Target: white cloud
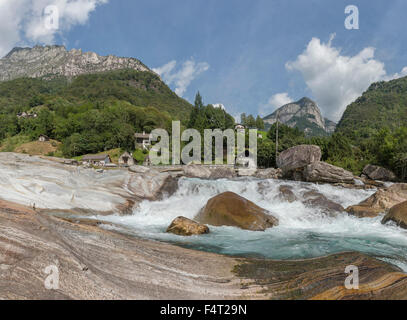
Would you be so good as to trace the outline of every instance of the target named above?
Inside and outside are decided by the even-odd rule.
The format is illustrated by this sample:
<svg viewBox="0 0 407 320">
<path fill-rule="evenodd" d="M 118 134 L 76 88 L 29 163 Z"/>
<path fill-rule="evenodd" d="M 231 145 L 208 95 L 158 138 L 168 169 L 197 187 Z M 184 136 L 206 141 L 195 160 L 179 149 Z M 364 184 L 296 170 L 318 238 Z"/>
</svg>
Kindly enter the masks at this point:
<svg viewBox="0 0 407 320">
<path fill-rule="evenodd" d="M 95 10 L 97 6 L 108 2 L 108 0 L 0 0 L 0 34 L 2 35 L 0 39 L 0 57 L 9 52 L 15 45 L 48 44 L 52 44 L 57 34 L 61 34 L 76 25 L 84 25 L 88 20 L 90 13 Z M 59 21 L 57 29 L 47 27 L 44 11 L 47 6 L 54 6 L 58 9 Z"/>
<path fill-rule="evenodd" d="M 386 73 L 384 63 L 374 59 L 375 48 L 367 47 L 354 56 L 349 56 L 341 55 L 341 50 L 331 45 L 334 38 L 332 35 L 328 43 L 321 43 L 320 39 L 314 38 L 310 41 L 303 53 L 299 55 L 295 61 L 286 63 L 287 70 L 295 70 L 300 71 L 306 84 L 311 91 L 314 98 L 323 111 L 324 115 L 333 120 L 338 121 L 342 115 L 347 105 L 351 103 L 365 91 L 373 82 L 395 78 L 407 74 L 407 68 L 404 68 L 401 74 L 396 74 L 389 76 Z"/>
<path fill-rule="evenodd" d="M 269 99 L 268 104 L 276 109 L 291 102 L 293 102 L 293 99 L 289 97 L 287 93 L 279 93 L 274 95 Z"/>
<path fill-rule="evenodd" d="M 176 70 L 177 62 L 174 60 L 169 62 L 161 67 L 153 69 L 153 71 L 159 74 L 168 85 L 174 85 L 176 94 L 182 97 L 186 91 L 191 82 L 199 75 L 209 69 L 209 64 L 205 62 L 201 62 L 197 63 L 193 60 L 188 60 L 182 64 L 182 66 Z"/>
<path fill-rule="evenodd" d="M 154 68 L 153 71 L 162 76 L 171 74 L 172 71 L 175 67 L 177 62 L 174 60 L 172 61 L 171 61 L 161 67 L 157 68 Z"/>
<path fill-rule="evenodd" d="M 401 71 L 400 73 L 396 73 L 392 75 L 388 76 L 385 77 L 384 80 L 387 81 L 395 79 L 402 77 L 407 76 L 407 67 L 404 67 Z"/>
<path fill-rule="evenodd" d="M 241 121 L 241 115 L 244 113 L 234 113 L 236 114 L 232 115 L 234 118 L 236 123 L 240 123 Z"/>
<path fill-rule="evenodd" d="M 285 93 L 279 93 L 275 94 L 271 97 L 269 99 L 267 103 L 260 106 L 259 111 L 260 116 L 266 116 L 270 114 L 276 110 L 277 109 L 289 103 L 295 101 L 290 97 L 289 97 L 288 93 L 284 92 Z"/>
<path fill-rule="evenodd" d="M 220 103 L 216 103 L 218 104 L 212 104 L 214 108 L 219 108 L 225 111 L 226 111 L 226 109 L 224 105 Z"/>
</svg>

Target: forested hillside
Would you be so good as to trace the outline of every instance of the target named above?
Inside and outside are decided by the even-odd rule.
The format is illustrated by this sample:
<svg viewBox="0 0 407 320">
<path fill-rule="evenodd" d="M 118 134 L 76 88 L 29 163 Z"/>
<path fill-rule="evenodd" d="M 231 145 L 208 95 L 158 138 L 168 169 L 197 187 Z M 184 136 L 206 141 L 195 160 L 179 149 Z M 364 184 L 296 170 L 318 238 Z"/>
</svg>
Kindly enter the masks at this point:
<svg viewBox="0 0 407 320">
<path fill-rule="evenodd" d="M 366 92 L 353 103 L 348 106 L 341 119 L 338 124 L 336 132 L 344 133 L 349 137 L 354 140 L 360 141 L 367 138 L 371 137 L 376 134 L 378 130 L 386 127 L 391 131 L 395 131 L 407 124 L 407 77 L 401 78 L 386 82 L 380 82 L 372 84 Z"/>
<path fill-rule="evenodd" d="M 40 134 L 44 134 L 52 138 L 63 142 L 63 155 L 70 156 L 87 153 L 97 152 L 116 147 L 129 148 L 134 145 L 134 131 L 144 131 L 148 132 L 157 127 L 169 129 L 172 119 L 179 119 L 185 124 L 189 119 L 193 107 L 185 100 L 180 98 L 165 85 L 158 76 L 152 73 L 129 70 L 118 70 L 109 72 L 78 76 L 71 81 L 63 77 L 50 80 L 27 78 L 23 78 L 0 83 L 0 140 L 9 139 L 13 137 L 22 137 L 26 140 L 35 140 Z M 37 116 L 18 117 L 22 112 Z"/>
</svg>

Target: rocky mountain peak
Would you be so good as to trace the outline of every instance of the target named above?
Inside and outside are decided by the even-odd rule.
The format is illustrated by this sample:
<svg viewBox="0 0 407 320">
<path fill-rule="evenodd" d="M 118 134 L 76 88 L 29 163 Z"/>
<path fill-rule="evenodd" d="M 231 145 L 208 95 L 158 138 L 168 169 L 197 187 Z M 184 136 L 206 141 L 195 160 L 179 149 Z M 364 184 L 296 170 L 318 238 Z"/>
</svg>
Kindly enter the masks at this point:
<svg viewBox="0 0 407 320">
<path fill-rule="evenodd" d="M 312 100 L 306 97 L 304 97 L 296 102 L 289 103 L 281 107 L 274 112 L 263 119 L 267 127 L 269 127 L 277 121 L 277 114 L 280 122 L 292 127 L 296 127 L 303 131 L 310 136 L 331 134 L 335 129 L 336 124 L 328 119 L 324 119 L 317 104 Z"/>
<path fill-rule="evenodd" d="M 53 78 L 59 76 L 63 76 L 71 78 L 79 75 L 121 69 L 133 69 L 139 71 L 153 72 L 137 59 L 133 58 L 116 57 L 112 55 L 106 56 L 101 56 L 93 52 L 84 52 L 80 49 L 73 49 L 69 51 L 63 46 L 57 45 L 51 45 L 49 46 L 36 46 L 32 48 L 25 48 L 17 47 L 11 50 L 4 58 L 0 59 L 0 81 L 14 80 L 15 78 L 26 77 L 36 78 L 41 77 Z"/>
</svg>

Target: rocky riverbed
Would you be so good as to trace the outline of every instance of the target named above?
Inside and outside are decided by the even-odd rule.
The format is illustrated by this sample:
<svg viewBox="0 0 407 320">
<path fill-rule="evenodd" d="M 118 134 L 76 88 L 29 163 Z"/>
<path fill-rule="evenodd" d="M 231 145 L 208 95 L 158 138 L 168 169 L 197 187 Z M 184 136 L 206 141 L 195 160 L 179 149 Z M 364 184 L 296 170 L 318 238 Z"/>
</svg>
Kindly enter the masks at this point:
<svg viewBox="0 0 407 320">
<path fill-rule="evenodd" d="M 395 267 L 360 253 L 344 253 L 313 259 L 293 261 L 276 261 L 260 259 L 237 258 L 187 249 L 159 242 L 144 240 L 101 228 L 101 223 L 87 221 L 63 219 L 36 212 L 22 206 L 0 201 L 0 299 L 228 299 L 407 299 L 407 275 Z M 345 269 L 349 264 L 360 268 L 360 290 L 348 290 L 344 289 Z M 44 271 L 48 265 L 57 265 L 59 272 L 59 289 L 49 291 L 44 284 L 47 275 Z"/>
<path fill-rule="evenodd" d="M 177 169 L 153 169 L 141 167 L 126 169 L 100 171 L 67 165 L 57 162 L 21 154 L 0 153 L 0 284 L 0 298 L 9 299 L 272 299 L 407 299 L 407 277 L 400 263 L 404 258 L 403 229 L 395 225 L 381 225 L 380 221 L 386 209 L 382 209 L 378 217 L 364 218 L 348 215 L 344 208 L 358 203 L 375 194 L 376 190 L 356 190 L 335 186 L 273 180 L 276 171 L 261 172 L 262 178 L 238 178 L 229 169 L 207 172 L 196 167 L 189 167 L 186 173 Z M 265 209 L 278 218 L 279 224 L 260 233 L 227 226 L 210 226 L 211 232 L 189 238 L 166 234 L 167 227 L 178 214 L 194 219 L 210 198 L 224 192 L 234 192 Z M 350 265 L 360 267 L 360 290 L 345 290 L 345 268 Z M 49 291 L 44 284 L 47 274 L 43 271 L 49 265 L 56 265 L 59 271 L 59 289 Z M 381 256 L 382 252 L 392 252 L 390 257 Z M 204 178 L 193 178 L 198 174 L 205 174 Z M 401 216 L 398 210 L 393 216 Z M 336 247 L 330 243 L 341 244 Z"/>
</svg>

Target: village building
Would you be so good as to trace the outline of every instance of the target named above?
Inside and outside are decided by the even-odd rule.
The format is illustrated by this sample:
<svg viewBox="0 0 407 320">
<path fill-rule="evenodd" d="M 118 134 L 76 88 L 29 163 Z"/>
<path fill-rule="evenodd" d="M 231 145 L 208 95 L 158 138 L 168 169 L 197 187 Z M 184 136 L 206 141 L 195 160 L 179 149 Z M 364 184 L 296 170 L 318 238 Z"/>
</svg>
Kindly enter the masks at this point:
<svg viewBox="0 0 407 320">
<path fill-rule="evenodd" d="M 79 165 L 79 162 L 77 160 L 73 159 L 64 159 L 63 162 L 65 165 L 77 165 L 75 166 Z"/>
<path fill-rule="evenodd" d="M 149 166 L 151 165 L 151 161 L 149 155 L 147 155 L 144 160 L 143 165 L 145 166 Z"/>
<path fill-rule="evenodd" d="M 151 135 L 144 132 L 142 133 L 135 133 L 136 148 L 141 148 L 147 150 L 151 145 Z"/>
<path fill-rule="evenodd" d="M 50 139 L 48 136 L 44 135 L 40 135 L 38 139 L 38 141 L 43 142 L 49 141 Z"/>
<path fill-rule="evenodd" d="M 245 126 L 241 124 L 236 124 L 235 126 L 235 130 L 240 130 L 245 129 Z"/>
<path fill-rule="evenodd" d="M 82 161 L 83 163 L 98 166 L 104 166 L 112 162 L 110 156 L 107 154 L 103 154 L 99 155 L 87 155 L 83 156 Z"/>
<path fill-rule="evenodd" d="M 17 117 L 20 118 L 37 118 L 38 114 L 37 116 L 37 113 L 29 113 L 25 112 L 21 112 L 17 114 Z"/>
<path fill-rule="evenodd" d="M 121 155 L 118 161 L 119 165 L 122 166 L 133 166 L 135 163 L 132 153 L 130 153 L 126 151 L 126 152 Z"/>
<path fill-rule="evenodd" d="M 256 170 L 257 168 L 254 155 L 248 150 L 245 150 L 245 151 L 241 153 L 238 155 L 237 156 L 235 160 L 235 168 L 238 169 L 247 169 Z"/>
</svg>

